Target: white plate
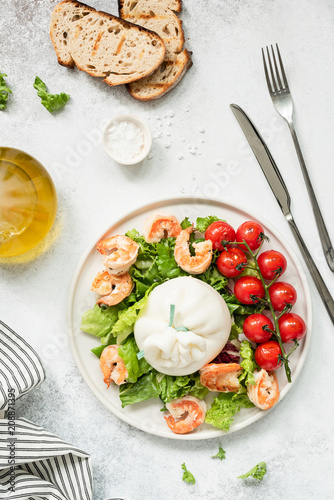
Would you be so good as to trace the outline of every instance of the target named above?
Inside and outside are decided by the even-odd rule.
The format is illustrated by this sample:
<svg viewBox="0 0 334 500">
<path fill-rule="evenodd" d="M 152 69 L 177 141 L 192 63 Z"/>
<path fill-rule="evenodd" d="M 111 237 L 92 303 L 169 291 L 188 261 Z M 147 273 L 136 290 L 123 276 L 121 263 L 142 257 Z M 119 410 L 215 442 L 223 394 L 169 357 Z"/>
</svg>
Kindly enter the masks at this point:
<svg viewBox="0 0 334 500">
<path fill-rule="evenodd" d="M 101 256 L 96 250 L 96 244 L 101 238 L 124 233 L 134 227 L 141 233 L 146 217 L 152 213 L 161 211 L 175 215 L 181 221 L 186 215 L 194 222 L 198 216 L 216 215 L 231 224 L 235 229 L 245 220 L 256 220 L 261 223 L 270 239 L 270 243 L 265 242 L 263 249 L 273 248 L 284 253 L 289 265 L 282 279 L 292 284 L 297 289 L 298 299 L 292 311 L 303 317 L 308 327 L 307 334 L 291 357 L 292 384 L 287 383 L 284 368 L 277 371 L 280 390 L 280 400 L 285 396 L 297 378 L 305 361 L 311 335 L 312 315 L 310 292 L 304 272 L 293 251 L 281 235 L 268 223 L 258 216 L 247 212 L 241 208 L 223 203 L 219 201 L 193 198 L 176 198 L 155 202 L 133 211 L 114 223 L 102 234 L 92 242 L 80 261 L 73 278 L 68 297 L 68 311 L 69 339 L 73 355 L 79 370 L 87 384 L 102 403 L 123 421 L 148 433 L 164 437 L 185 440 L 206 439 L 226 434 L 211 425 L 204 424 L 190 434 L 182 435 L 173 434 L 166 424 L 161 411 L 161 401 L 151 400 L 122 408 L 118 394 L 118 387 L 112 386 L 107 390 L 102 378 L 97 357 L 90 350 L 99 344 L 99 339 L 80 330 L 81 315 L 87 310 L 93 307 L 95 295 L 90 290 L 93 279 L 102 268 Z M 255 408 L 242 410 L 237 414 L 231 427 L 229 433 L 239 430 L 251 424 L 268 413 Z M 207 395 L 207 402 L 211 402 L 213 395 Z"/>
</svg>

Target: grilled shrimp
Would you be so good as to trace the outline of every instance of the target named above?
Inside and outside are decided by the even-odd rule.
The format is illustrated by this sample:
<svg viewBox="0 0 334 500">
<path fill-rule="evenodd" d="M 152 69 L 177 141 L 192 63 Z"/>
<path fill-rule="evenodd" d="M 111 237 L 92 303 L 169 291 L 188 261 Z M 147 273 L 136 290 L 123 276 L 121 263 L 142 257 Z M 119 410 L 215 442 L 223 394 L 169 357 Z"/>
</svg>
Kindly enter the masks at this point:
<svg viewBox="0 0 334 500">
<path fill-rule="evenodd" d="M 145 240 L 149 243 L 157 243 L 162 239 L 166 237 L 177 237 L 180 233 L 182 229 L 178 221 L 175 216 L 161 215 L 157 215 L 153 214 L 147 218 L 144 224 L 143 233 Z"/>
<path fill-rule="evenodd" d="M 210 391 L 227 392 L 238 392 L 240 385 L 238 378 L 242 371 L 240 365 L 236 363 L 209 363 L 199 370 L 200 376 L 200 381 L 203 386 L 207 387 Z"/>
<path fill-rule="evenodd" d="M 129 237 L 122 235 L 116 235 L 98 242 L 97 246 L 97 250 L 104 256 L 103 261 L 104 265 L 109 269 L 109 273 L 115 275 L 122 274 L 128 271 L 131 266 L 135 263 L 138 255 L 139 245 Z"/>
<path fill-rule="evenodd" d="M 195 397 L 188 395 L 181 398 L 176 399 L 165 405 L 171 414 L 164 417 L 169 428 L 176 434 L 184 434 L 192 431 L 204 422 L 206 410 L 206 406 L 205 402 Z"/>
<path fill-rule="evenodd" d="M 133 288 L 133 282 L 131 277 L 129 273 L 124 273 L 120 275 L 111 275 L 108 271 L 104 271 L 97 274 L 92 285 L 91 290 L 103 296 L 96 302 L 99 304 L 105 304 L 109 306 L 115 305 L 119 303 L 125 298 L 130 295 Z"/>
<path fill-rule="evenodd" d="M 128 373 L 123 360 L 118 353 L 118 345 L 111 345 L 106 347 L 102 352 L 100 359 L 100 365 L 102 372 L 104 376 L 104 381 L 107 385 L 108 389 L 112 381 L 117 385 L 123 384 L 125 380 L 128 376 Z"/>
<path fill-rule="evenodd" d="M 248 397 L 253 404 L 257 407 L 263 410 L 270 409 L 278 400 L 280 394 L 277 379 L 275 372 L 268 372 L 262 368 L 260 371 L 255 371 L 254 373 L 255 385 L 248 385 L 247 392 Z"/>
<path fill-rule="evenodd" d="M 205 240 L 204 242 L 194 243 L 193 246 L 195 250 L 195 256 L 191 256 L 189 248 L 189 241 L 190 235 L 194 228 L 191 226 L 180 232 L 176 239 L 174 254 L 177 265 L 190 274 L 200 274 L 206 271 L 211 264 L 212 256 L 212 244 L 211 240 Z"/>
</svg>

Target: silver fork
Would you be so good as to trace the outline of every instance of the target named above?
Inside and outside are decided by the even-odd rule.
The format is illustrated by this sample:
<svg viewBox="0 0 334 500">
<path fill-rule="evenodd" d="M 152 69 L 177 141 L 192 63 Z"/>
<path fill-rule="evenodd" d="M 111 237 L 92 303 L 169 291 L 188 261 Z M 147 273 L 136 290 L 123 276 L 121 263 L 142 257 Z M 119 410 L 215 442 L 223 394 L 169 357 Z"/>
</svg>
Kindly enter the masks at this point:
<svg viewBox="0 0 334 500">
<path fill-rule="evenodd" d="M 312 186 L 293 123 L 293 102 L 284 69 L 278 45 L 276 44 L 277 55 L 278 57 L 280 72 L 278 66 L 273 46 L 271 44 L 271 55 L 267 46 L 266 49 L 268 64 L 267 64 L 264 50 L 262 47 L 262 52 L 264 68 L 268 89 L 274 105 L 279 114 L 285 119 L 288 124 L 293 140 L 300 164 L 315 218 L 324 254 L 328 265 L 332 272 L 334 272 L 334 252 L 321 212 Z"/>
</svg>

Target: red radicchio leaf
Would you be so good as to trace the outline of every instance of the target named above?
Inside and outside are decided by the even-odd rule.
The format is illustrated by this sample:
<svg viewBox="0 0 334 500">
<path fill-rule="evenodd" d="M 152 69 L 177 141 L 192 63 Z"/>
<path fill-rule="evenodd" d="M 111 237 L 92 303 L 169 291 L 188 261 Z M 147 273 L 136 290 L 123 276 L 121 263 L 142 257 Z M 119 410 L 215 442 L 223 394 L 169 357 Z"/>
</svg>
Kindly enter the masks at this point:
<svg viewBox="0 0 334 500">
<path fill-rule="evenodd" d="M 227 341 L 226 345 L 216 358 L 211 361 L 211 363 L 240 363 L 240 361 L 239 348 L 230 341 Z"/>
</svg>

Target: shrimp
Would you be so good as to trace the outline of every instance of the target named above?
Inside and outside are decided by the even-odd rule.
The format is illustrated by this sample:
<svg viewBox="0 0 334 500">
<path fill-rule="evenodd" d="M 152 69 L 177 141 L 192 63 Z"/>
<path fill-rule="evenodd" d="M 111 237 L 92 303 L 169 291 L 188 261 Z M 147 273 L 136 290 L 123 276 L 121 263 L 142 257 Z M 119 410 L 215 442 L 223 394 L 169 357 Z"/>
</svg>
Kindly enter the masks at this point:
<svg viewBox="0 0 334 500">
<path fill-rule="evenodd" d="M 191 274 L 200 274 L 206 271 L 211 264 L 212 256 L 212 244 L 211 240 L 205 240 L 204 242 L 194 243 L 193 247 L 195 250 L 195 256 L 191 256 L 188 243 L 191 234 L 193 230 L 192 226 L 181 231 L 181 233 L 177 236 L 175 245 L 174 256 L 177 263 L 183 270 Z"/>
<path fill-rule="evenodd" d="M 128 373 L 123 360 L 118 353 L 118 345 L 109 345 L 103 349 L 100 359 L 100 365 L 102 372 L 104 376 L 104 381 L 107 385 L 108 389 L 112 380 L 116 385 L 120 385 L 124 383 L 126 378 L 128 377 Z"/>
<path fill-rule="evenodd" d="M 189 395 L 176 399 L 165 405 L 170 412 L 170 415 L 164 417 L 169 428 L 176 434 L 184 434 L 192 431 L 204 422 L 206 410 L 206 406 L 205 402 L 193 396 Z"/>
<path fill-rule="evenodd" d="M 103 263 L 109 270 L 110 274 L 116 275 L 126 273 L 136 261 L 139 248 L 139 245 L 129 237 L 122 235 L 116 235 L 98 242 L 97 246 L 97 250 L 104 256 Z"/>
<path fill-rule="evenodd" d="M 103 296 L 96 302 L 99 304 L 105 304 L 109 306 L 115 305 L 121 302 L 125 297 L 129 296 L 133 288 L 133 282 L 131 277 L 129 273 L 124 273 L 120 275 L 115 276 L 110 274 L 108 271 L 103 271 L 105 272 L 98 273 L 94 280 L 91 290 Z"/>
<path fill-rule="evenodd" d="M 200 374 L 200 381 L 203 386 L 207 387 L 210 391 L 227 392 L 238 392 L 240 385 L 238 378 L 242 371 L 240 365 L 236 363 L 210 363 L 205 365 L 199 370 Z"/>
<path fill-rule="evenodd" d="M 157 215 L 153 214 L 147 218 L 144 224 L 143 233 L 146 242 L 151 243 L 155 243 L 160 242 L 162 238 L 169 237 L 176 237 L 181 233 L 182 229 L 178 221 L 175 216 L 161 215 Z"/>
<path fill-rule="evenodd" d="M 257 407 L 263 410 L 270 409 L 278 400 L 280 394 L 276 374 L 273 372 L 268 372 L 262 368 L 260 371 L 255 371 L 254 373 L 255 385 L 248 385 L 247 392 L 248 397 L 253 404 Z"/>
</svg>

